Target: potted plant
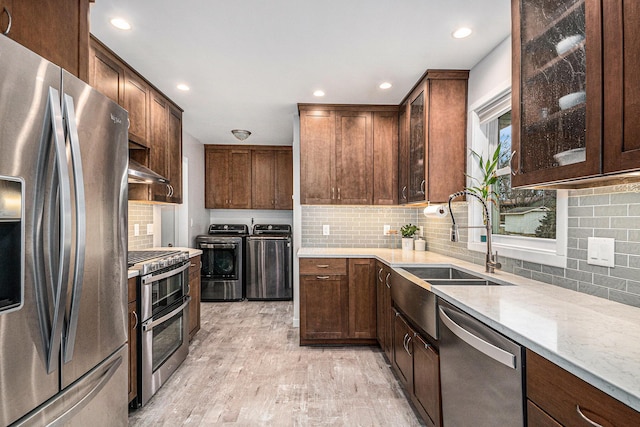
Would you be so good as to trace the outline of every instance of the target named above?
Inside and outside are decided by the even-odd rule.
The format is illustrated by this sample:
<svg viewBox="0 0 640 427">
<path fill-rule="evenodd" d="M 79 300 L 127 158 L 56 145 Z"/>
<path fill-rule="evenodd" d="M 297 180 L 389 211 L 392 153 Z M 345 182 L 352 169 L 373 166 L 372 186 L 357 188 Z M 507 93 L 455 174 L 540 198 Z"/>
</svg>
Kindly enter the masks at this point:
<svg viewBox="0 0 640 427">
<path fill-rule="evenodd" d="M 402 235 L 402 250 L 413 250 L 414 235 L 418 229 L 418 227 L 409 223 L 401 227 L 400 231 Z"/>
<path fill-rule="evenodd" d="M 499 163 L 501 151 L 501 143 L 498 143 L 493 153 L 486 159 L 481 155 L 473 150 L 470 150 L 472 157 L 477 159 L 480 170 L 480 177 L 464 174 L 476 185 L 469 187 L 465 187 L 466 191 L 473 193 L 480 197 L 486 204 L 489 210 L 489 202 L 497 207 L 498 193 L 494 190 L 494 186 L 498 181 L 498 177 L 496 174 Z M 483 222 L 486 224 L 487 219 L 483 210 Z M 486 235 L 481 235 L 481 241 L 486 241 Z M 513 154 L 509 154 L 508 162 Z"/>
</svg>

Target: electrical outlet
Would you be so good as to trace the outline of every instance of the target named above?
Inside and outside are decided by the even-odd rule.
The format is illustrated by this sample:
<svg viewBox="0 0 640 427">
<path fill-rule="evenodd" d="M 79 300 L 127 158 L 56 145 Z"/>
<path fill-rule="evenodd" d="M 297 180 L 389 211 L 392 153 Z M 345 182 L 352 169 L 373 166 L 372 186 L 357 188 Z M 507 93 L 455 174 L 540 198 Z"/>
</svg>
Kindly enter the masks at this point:
<svg viewBox="0 0 640 427">
<path fill-rule="evenodd" d="M 419 226 L 417 231 L 417 235 L 420 237 L 424 237 L 424 228 L 423 226 Z"/>
<path fill-rule="evenodd" d="M 139 236 L 140 234 L 139 224 L 134 224 L 134 236 Z"/>
<path fill-rule="evenodd" d="M 323 235 L 327 236 L 330 235 L 330 226 L 328 225 L 323 225 Z"/>
<path fill-rule="evenodd" d="M 614 258 L 615 240 L 612 238 L 601 238 L 589 237 L 588 240 L 587 263 L 589 264 L 610 267 L 614 267 Z"/>
<path fill-rule="evenodd" d="M 390 229 L 390 225 L 384 225 L 383 228 L 383 235 L 385 235 L 385 236 L 389 235 Z"/>
<path fill-rule="evenodd" d="M 147 224 L 147 235 L 152 235 L 153 233 L 153 228 L 154 228 L 152 223 L 148 223 L 150 224 Z"/>
</svg>

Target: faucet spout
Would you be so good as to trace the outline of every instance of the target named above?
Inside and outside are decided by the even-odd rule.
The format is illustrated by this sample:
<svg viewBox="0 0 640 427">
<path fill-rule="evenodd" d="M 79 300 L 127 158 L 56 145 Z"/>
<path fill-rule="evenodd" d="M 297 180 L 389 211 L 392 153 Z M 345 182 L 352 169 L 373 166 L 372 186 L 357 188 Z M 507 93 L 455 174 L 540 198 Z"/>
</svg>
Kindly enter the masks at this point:
<svg viewBox="0 0 640 427">
<path fill-rule="evenodd" d="M 452 242 L 458 241 L 458 228 L 485 228 L 487 237 L 487 250 L 485 264 L 485 271 L 489 273 L 494 273 L 496 269 L 500 269 L 502 264 L 498 262 L 497 250 L 494 256 L 492 252 L 491 238 L 492 230 L 488 207 L 485 201 L 481 197 L 474 193 L 467 190 L 463 190 L 458 192 L 454 193 L 449 196 L 448 205 L 449 211 L 452 221 L 450 238 Z M 479 200 L 483 207 L 484 213 L 484 226 L 460 226 L 456 225 L 453 211 L 451 208 L 451 202 L 455 199 L 464 195 L 466 195 L 474 197 Z"/>
</svg>

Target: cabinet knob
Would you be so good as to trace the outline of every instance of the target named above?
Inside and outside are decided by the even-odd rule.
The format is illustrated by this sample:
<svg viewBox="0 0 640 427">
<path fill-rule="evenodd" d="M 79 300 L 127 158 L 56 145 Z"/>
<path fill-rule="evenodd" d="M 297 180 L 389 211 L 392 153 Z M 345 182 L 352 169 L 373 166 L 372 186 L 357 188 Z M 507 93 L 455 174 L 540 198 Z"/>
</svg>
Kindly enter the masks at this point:
<svg viewBox="0 0 640 427">
<path fill-rule="evenodd" d="M 6 29 L 1 34 L 8 35 L 11 29 L 12 22 L 12 18 L 10 13 L 7 7 L 3 7 L 3 13 L 7 13 L 6 14 L 8 18 L 8 21 Z"/>
</svg>

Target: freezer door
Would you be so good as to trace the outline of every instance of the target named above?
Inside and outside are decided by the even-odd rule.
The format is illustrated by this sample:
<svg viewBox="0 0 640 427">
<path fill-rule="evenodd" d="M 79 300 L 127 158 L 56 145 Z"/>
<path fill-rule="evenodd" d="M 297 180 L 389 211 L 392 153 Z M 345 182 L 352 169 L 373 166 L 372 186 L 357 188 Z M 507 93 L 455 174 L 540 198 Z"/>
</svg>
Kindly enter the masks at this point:
<svg viewBox="0 0 640 427">
<path fill-rule="evenodd" d="M 127 213 L 127 170 L 128 152 L 127 129 L 128 118 L 125 110 L 75 77 L 63 71 L 63 110 L 72 139 L 74 132 L 73 125 L 75 120 L 81 161 L 81 171 L 74 166 L 75 187 L 83 194 L 85 210 L 83 219 L 82 212 L 74 213 L 75 223 L 85 221 L 86 236 L 83 243 L 80 235 L 73 249 L 74 268 L 79 266 L 78 279 L 70 294 L 66 312 L 67 326 L 63 347 L 62 384 L 63 388 L 68 386 L 112 354 L 126 342 L 128 313 L 126 297 L 127 269 L 126 259 L 127 239 L 126 223 Z"/>
<path fill-rule="evenodd" d="M 127 388 L 128 366 L 126 362 L 128 358 L 128 345 L 123 345 L 116 353 L 101 363 L 81 379 L 49 401 L 18 421 L 13 427 L 50 426 L 83 427 L 87 426 L 96 427 L 118 427 L 127 425 Z"/>
<path fill-rule="evenodd" d="M 51 287 L 42 282 L 36 283 L 34 255 L 36 241 L 33 237 L 41 223 L 34 223 L 35 207 L 48 196 L 46 188 L 39 188 L 35 185 L 45 114 L 47 107 L 50 87 L 58 89 L 60 82 L 60 69 L 24 48 L 6 37 L 0 37 L 0 153 L 0 176 L 22 180 L 23 210 L 25 240 L 21 244 L 25 253 L 19 257 L 23 264 L 24 288 L 23 306 L 18 310 L 0 314 L 0 425 L 8 425 L 48 399 L 58 392 L 59 370 L 47 374 L 47 350 L 51 325 Z M 0 257 L 15 256 L 15 254 L 2 252 Z"/>
</svg>

